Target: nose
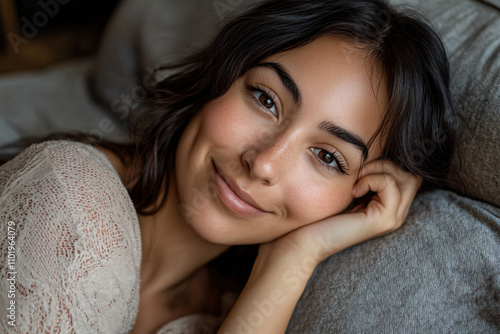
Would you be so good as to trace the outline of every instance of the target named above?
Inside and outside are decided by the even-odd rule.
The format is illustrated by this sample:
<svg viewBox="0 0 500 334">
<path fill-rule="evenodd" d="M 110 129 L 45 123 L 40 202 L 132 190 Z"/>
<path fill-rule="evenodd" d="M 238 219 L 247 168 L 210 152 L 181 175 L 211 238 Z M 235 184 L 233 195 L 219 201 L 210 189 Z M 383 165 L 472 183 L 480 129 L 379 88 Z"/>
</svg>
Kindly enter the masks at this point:
<svg viewBox="0 0 500 334">
<path fill-rule="evenodd" d="M 290 168 L 293 163 L 293 138 L 285 133 L 280 134 L 257 143 L 248 148 L 242 155 L 242 161 L 250 176 L 251 177 L 259 180 L 266 185 L 273 185 L 277 183 L 280 177 L 286 169 L 291 170 Z"/>
</svg>

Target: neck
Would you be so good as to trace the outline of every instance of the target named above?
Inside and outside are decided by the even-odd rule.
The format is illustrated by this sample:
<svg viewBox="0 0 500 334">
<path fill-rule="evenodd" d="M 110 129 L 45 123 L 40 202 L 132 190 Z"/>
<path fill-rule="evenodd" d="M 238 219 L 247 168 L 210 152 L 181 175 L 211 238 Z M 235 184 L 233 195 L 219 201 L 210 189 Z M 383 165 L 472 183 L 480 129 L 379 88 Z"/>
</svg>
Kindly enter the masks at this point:
<svg viewBox="0 0 500 334">
<path fill-rule="evenodd" d="M 139 215 L 142 242 L 141 283 L 149 289 L 156 292 L 167 291 L 181 285 L 207 264 L 227 250 L 230 246 L 211 243 L 198 235 L 184 219 L 178 207 L 179 201 L 174 177 L 170 183 L 166 202 L 158 212 L 151 216 L 145 216 Z M 162 193 L 158 198 L 162 198 Z"/>
</svg>

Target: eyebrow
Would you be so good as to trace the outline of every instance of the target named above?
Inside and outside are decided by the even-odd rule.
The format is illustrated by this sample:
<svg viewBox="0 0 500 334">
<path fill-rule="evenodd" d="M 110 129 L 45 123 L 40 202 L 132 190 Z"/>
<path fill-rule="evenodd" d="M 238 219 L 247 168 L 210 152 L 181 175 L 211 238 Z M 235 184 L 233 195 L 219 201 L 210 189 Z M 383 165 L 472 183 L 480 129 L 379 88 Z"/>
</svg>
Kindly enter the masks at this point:
<svg viewBox="0 0 500 334">
<path fill-rule="evenodd" d="M 318 129 L 326 132 L 350 144 L 354 145 L 357 149 L 361 151 L 363 159 L 366 159 L 368 155 L 368 149 L 367 145 L 359 136 L 340 127 L 339 127 L 328 121 L 324 121 L 319 124 Z M 300 108 L 302 100 L 302 97 L 297 85 L 291 76 L 282 65 L 272 62 L 264 62 L 256 65 L 255 67 L 260 67 L 272 69 L 279 77 L 285 87 L 290 93 L 296 105 Z"/>
<path fill-rule="evenodd" d="M 265 62 L 256 65 L 255 67 L 260 67 L 272 69 L 279 77 L 282 82 L 283 86 L 288 90 L 297 106 L 300 107 L 302 99 L 302 97 L 297 85 L 290 75 L 283 66 L 277 63 L 271 62 Z"/>
<path fill-rule="evenodd" d="M 339 127 L 328 121 L 324 121 L 319 124 L 318 129 L 326 132 L 346 142 L 356 146 L 357 149 L 361 151 L 364 160 L 366 160 L 368 153 L 368 148 L 366 143 L 357 135 L 344 129 Z"/>
</svg>

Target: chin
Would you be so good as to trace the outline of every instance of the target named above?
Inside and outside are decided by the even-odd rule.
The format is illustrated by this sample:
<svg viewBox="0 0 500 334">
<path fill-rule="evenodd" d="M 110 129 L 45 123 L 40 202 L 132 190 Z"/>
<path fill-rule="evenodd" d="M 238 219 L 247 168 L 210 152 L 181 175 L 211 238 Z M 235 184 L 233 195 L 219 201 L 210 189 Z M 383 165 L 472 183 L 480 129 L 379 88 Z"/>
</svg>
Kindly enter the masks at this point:
<svg viewBox="0 0 500 334">
<path fill-rule="evenodd" d="M 234 231 L 232 231 L 225 219 L 217 218 L 218 217 L 208 210 L 198 210 L 198 211 L 191 209 L 191 211 L 189 210 L 181 210 L 185 221 L 200 237 L 209 242 L 218 244 L 229 245 L 234 245 Z"/>
<path fill-rule="evenodd" d="M 217 213 L 211 212 L 211 210 L 204 210 L 199 212 L 199 214 L 192 214 L 189 218 L 184 216 L 186 222 L 194 231 L 198 235 L 205 240 L 212 243 L 230 246 L 236 245 L 257 244 L 267 241 L 262 238 L 251 233 L 256 230 L 249 221 L 234 221 Z"/>
</svg>

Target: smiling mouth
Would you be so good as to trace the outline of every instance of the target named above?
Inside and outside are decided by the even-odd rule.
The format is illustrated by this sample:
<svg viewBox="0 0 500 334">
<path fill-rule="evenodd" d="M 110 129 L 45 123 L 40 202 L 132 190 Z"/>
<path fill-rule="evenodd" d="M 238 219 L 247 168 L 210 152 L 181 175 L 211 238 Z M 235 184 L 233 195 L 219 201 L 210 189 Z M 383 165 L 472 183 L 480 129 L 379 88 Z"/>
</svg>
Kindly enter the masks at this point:
<svg viewBox="0 0 500 334">
<path fill-rule="evenodd" d="M 251 196 L 238 187 L 238 185 L 231 179 L 218 170 L 214 162 L 213 163 L 213 178 L 218 197 L 222 204 L 233 213 L 242 216 L 254 216 L 263 214 L 267 212 L 260 208 L 255 202 Z"/>
</svg>

